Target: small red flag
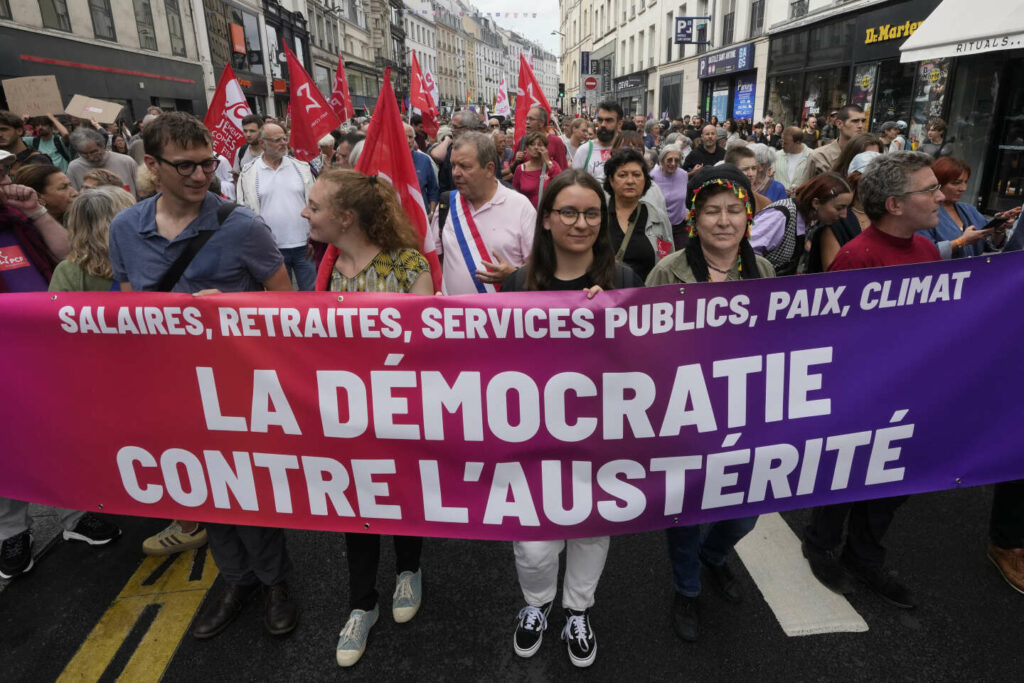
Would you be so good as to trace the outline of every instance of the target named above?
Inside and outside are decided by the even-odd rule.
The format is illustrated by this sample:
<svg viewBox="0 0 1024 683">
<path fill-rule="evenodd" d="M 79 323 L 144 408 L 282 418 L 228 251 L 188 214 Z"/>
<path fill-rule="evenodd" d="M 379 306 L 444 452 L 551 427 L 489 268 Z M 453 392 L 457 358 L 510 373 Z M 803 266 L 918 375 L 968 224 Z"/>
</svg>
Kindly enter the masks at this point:
<svg viewBox="0 0 1024 683">
<path fill-rule="evenodd" d="M 396 190 L 405 213 L 422 240 L 421 252 L 430 265 L 434 291 L 441 291 L 441 268 L 433 240 L 429 237 L 428 218 L 404 127 L 390 80 L 390 66 L 385 71 L 383 86 L 377 100 L 377 107 L 370 124 L 356 170 L 367 175 L 377 175 L 389 181 Z M 329 245 L 319 268 L 316 289 L 320 291 L 326 290 L 335 263 L 339 253 L 336 247 Z"/>
<path fill-rule="evenodd" d="M 241 120 L 252 113 L 230 65 L 226 65 L 218 84 L 217 89 L 204 119 L 204 123 L 211 133 L 214 151 L 234 163 L 236 151 L 245 143 Z"/>
<path fill-rule="evenodd" d="M 350 95 L 343 63 L 343 59 L 340 54 L 339 57 L 336 78 L 330 101 L 332 109 L 341 121 L 345 122 L 353 118 L 355 114 L 353 104 Z"/>
<path fill-rule="evenodd" d="M 521 52 L 517 92 L 515 120 L 514 146 L 518 147 L 520 140 L 526 132 L 526 117 L 529 109 L 539 106 L 543 108 L 550 118 L 551 112 L 551 107 L 547 101 L 531 68 Z"/>
<path fill-rule="evenodd" d="M 413 52 L 411 69 L 412 75 L 410 89 L 410 103 L 413 108 L 419 110 L 423 120 L 424 131 L 431 137 L 436 137 L 439 127 L 437 121 L 438 110 L 430 89 L 428 87 L 421 70 L 415 52 Z"/>
<path fill-rule="evenodd" d="M 290 98 L 289 107 L 292 119 L 290 143 L 297 159 L 308 162 L 319 154 L 318 141 L 325 135 L 340 126 L 341 122 L 291 50 L 285 45 L 290 85 Z"/>
</svg>

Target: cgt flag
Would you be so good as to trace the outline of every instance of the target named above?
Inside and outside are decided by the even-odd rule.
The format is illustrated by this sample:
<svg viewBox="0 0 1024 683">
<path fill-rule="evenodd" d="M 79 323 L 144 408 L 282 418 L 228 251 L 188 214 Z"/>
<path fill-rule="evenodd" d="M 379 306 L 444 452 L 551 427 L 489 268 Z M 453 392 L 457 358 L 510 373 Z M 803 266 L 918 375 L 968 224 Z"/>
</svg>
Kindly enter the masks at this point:
<svg viewBox="0 0 1024 683">
<path fill-rule="evenodd" d="M 545 97 L 532 69 L 522 54 L 520 54 L 520 66 L 518 82 L 515 120 L 514 147 L 518 147 L 520 141 L 526 131 L 526 119 L 529 109 L 539 106 L 545 110 L 550 119 L 551 107 Z"/>
<path fill-rule="evenodd" d="M 342 122 L 348 121 L 355 116 L 354 107 L 350 95 L 344 68 L 343 57 L 339 55 L 336 79 L 329 103 L 334 112 Z"/>
<path fill-rule="evenodd" d="M 422 117 L 424 131 L 431 137 L 436 137 L 439 128 L 437 120 L 438 111 L 435 100 L 425 81 L 426 80 L 420 67 L 415 51 L 413 51 L 411 68 L 412 74 L 410 89 L 410 104 L 414 111 L 418 110 Z"/>
<path fill-rule="evenodd" d="M 435 113 L 439 114 L 441 104 L 438 85 L 429 68 L 422 68 L 423 78 L 423 82 L 427 93 L 431 96 L 434 107 Z"/>
<path fill-rule="evenodd" d="M 339 126 L 342 123 L 317 88 L 292 51 L 285 46 L 289 74 L 290 88 L 291 137 L 290 142 L 297 159 L 307 162 L 319 155 L 318 141 L 325 135 Z"/>
<path fill-rule="evenodd" d="M 504 76 L 502 76 L 496 98 L 494 110 L 495 115 L 507 117 L 511 115 L 511 110 L 508 98 L 506 80 Z"/>
<path fill-rule="evenodd" d="M 241 87 L 236 78 L 230 65 L 226 65 L 218 84 L 217 89 L 204 119 L 204 123 L 211 133 L 215 152 L 234 162 L 236 152 L 245 143 L 241 120 L 252 113 L 246 101 Z"/>
<path fill-rule="evenodd" d="M 385 70 L 384 85 L 377 100 L 378 106 L 372 118 L 356 170 L 367 175 L 378 175 L 388 180 L 396 190 L 405 213 L 422 241 L 421 252 L 430 264 L 432 281 L 435 291 L 441 291 L 441 268 L 434 241 L 428 234 L 428 219 L 411 152 L 390 80 L 390 67 Z M 326 289 L 335 262 L 339 253 L 336 247 L 329 245 L 320 266 L 317 285 L 318 290 Z"/>
</svg>

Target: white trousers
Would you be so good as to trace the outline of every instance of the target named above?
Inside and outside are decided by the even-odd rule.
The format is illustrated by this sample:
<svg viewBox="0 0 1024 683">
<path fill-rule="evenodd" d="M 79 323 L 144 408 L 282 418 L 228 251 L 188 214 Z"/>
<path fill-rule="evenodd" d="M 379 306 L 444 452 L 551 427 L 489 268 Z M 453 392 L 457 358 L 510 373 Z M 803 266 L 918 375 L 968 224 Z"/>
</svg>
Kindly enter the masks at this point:
<svg viewBox="0 0 1024 683">
<path fill-rule="evenodd" d="M 513 542 L 517 573 L 526 603 L 531 606 L 539 607 L 554 600 L 556 594 L 560 552 L 566 547 L 566 569 L 564 579 L 562 604 L 564 608 L 580 611 L 590 608 L 594 603 L 594 595 L 604 567 L 611 539 L 607 536 L 566 540 Z"/>
</svg>

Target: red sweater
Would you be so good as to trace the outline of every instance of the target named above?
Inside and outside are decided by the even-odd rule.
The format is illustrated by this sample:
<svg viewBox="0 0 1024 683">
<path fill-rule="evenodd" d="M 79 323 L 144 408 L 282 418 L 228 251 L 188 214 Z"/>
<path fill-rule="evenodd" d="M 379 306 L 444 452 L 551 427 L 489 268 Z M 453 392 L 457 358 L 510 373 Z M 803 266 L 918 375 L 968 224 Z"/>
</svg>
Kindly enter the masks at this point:
<svg viewBox="0 0 1024 683">
<path fill-rule="evenodd" d="M 872 225 L 868 227 L 843 247 L 836 256 L 828 271 L 834 271 L 911 264 L 942 260 L 935 245 L 926 238 L 916 234 L 910 238 L 899 238 L 880 231 Z"/>
</svg>

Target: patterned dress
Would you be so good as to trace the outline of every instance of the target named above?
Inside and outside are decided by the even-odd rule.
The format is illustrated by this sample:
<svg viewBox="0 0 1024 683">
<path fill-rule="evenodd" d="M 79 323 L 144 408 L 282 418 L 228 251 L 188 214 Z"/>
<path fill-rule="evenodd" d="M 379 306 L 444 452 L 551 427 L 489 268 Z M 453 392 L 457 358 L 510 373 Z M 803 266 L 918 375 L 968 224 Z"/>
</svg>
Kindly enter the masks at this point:
<svg viewBox="0 0 1024 683">
<path fill-rule="evenodd" d="M 418 278 L 425 274 L 429 277 L 430 266 L 420 252 L 414 249 L 402 249 L 395 251 L 380 251 L 361 272 L 350 278 L 333 269 L 328 291 L 339 292 L 375 292 L 408 293 Z"/>
</svg>

